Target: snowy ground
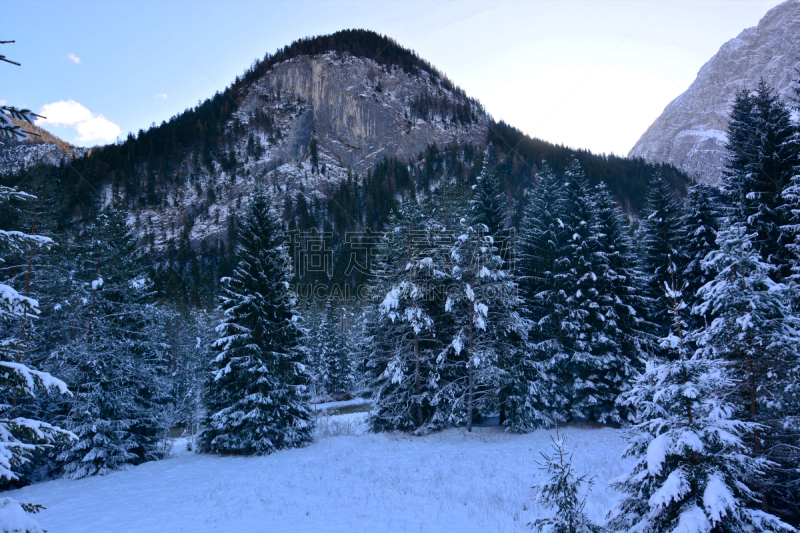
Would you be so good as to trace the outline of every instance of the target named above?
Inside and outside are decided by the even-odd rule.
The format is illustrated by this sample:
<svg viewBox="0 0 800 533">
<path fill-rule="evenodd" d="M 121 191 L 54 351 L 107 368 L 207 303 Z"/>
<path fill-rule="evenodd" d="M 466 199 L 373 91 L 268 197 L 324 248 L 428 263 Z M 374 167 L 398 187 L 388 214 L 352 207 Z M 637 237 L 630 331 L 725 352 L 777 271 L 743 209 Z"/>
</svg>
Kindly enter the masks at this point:
<svg viewBox="0 0 800 533">
<path fill-rule="evenodd" d="M 533 504 L 530 487 L 543 478 L 535 462 L 539 451 L 550 451 L 549 438 L 553 431 L 542 431 L 527 435 L 507 435 L 498 427 L 476 428 L 472 435 L 459 428 L 417 438 L 404 434 L 367 434 L 364 412 L 319 418 L 318 439 L 307 448 L 280 452 L 264 457 L 225 457 L 195 454 L 186 450 L 187 439 L 176 439 L 173 459 L 145 464 L 127 471 L 75 481 L 59 480 L 32 486 L 5 494 L 18 500 L 42 503 L 48 508 L 36 516 L 41 526 L 53 533 L 113 531 L 124 532 L 307 532 L 451 532 L 525 531 L 527 522 L 550 513 Z M 628 465 L 619 458 L 625 445 L 621 430 L 570 427 L 561 430 L 568 434 L 577 472 L 596 476 L 597 483 L 586 504 L 590 517 L 599 520 L 619 496 L 605 486 Z"/>
</svg>

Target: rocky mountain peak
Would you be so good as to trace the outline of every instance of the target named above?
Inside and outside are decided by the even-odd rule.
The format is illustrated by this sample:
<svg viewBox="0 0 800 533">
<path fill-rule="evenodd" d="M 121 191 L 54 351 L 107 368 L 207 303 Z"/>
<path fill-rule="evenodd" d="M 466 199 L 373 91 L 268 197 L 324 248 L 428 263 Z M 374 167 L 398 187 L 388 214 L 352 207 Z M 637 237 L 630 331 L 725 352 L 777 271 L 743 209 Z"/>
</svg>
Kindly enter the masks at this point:
<svg viewBox="0 0 800 533">
<path fill-rule="evenodd" d="M 738 89 L 753 89 L 761 77 L 779 92 L 780 97 L 788 100 L 792 92 L 793 80 L 797 78 L 800 59 L 800 0 L 788 0 L 768 11 L 756 27 L 745 29 L 737 37 L 726 42 L 714 56 L 701 68 L 695 80 L 686 91 L 670 103 L 629 152 L 629 157 L 641 157 L 649 161 L 670 163 L 703 182 L 717 184 L 721 180 L 727 137 L 727 117 Z"/>
</svg>

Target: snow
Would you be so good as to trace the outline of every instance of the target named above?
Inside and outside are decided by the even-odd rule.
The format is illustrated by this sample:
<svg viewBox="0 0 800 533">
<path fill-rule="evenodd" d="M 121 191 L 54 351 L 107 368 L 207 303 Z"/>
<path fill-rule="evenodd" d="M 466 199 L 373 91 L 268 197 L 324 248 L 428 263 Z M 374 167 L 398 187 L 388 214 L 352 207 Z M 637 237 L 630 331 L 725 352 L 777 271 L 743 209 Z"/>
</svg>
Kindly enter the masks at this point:
<svg viewBox="0 0 800 533">
<path fill-rule="evenodd" d="M 328 402 L 315 404 L 314 408 L 318 411 L 328 410 L 351 406 L 364 405 L 369 403 L 369 401 L 363 398 L 355 398 L 351 400 Z"/>
<path fill-rule="evenodd" d="M 15 533 L 28 531 L 32 533 L 38 533 L 42 532 L 34 517 L 30 514 L 24 511 L 19 502 L 7 497 L 0 498 L 0 526 L 1 524 L 4 532 Z"/>
<path fill-rule="evenodd" d="M 144 464 L 125 471 L 73 481 L 62 479 L 8 492 L 15 500 L 41 503 L 47 508 L 35 516 L 42 528 L 61 533 L 108 531 L 144 532 L 279 531 L 459 532 L 528 531 L 527 522 L 552 513 L 535 505 L 531 487 L 543 481 L 545 475 L 534 461 L 540 451 L 548 452 L 554 431 L 540 431 L 525 435 L 508 434 L 496 426 L 475 428 L 471 435 L 462 429 L 451 429 L 421 437 L 400 433 L 366 433 L 366 412 L 319 418 L 316 442 L 305 448 L 282 451 L 260 457 L 202 455 L 186 451 L 187 439 L 175 439 L 172 459 Z M 628 469 L 631 461 L 619 459 L 626 445 L 621 430 L 575 426 L 559 429 L 568 437 L 577 474 L 597 475 L 597 484 L 588 498 L 586 510 L 590 518 L 601 523 L 606 512 L 620 497 L 604 483 Z"/>
<path fill-rule="evenodd" d="M 735 498 L 724 481 L 719 474 L 714 474 L 709 477 L 703 496 L 703 504 L 710 516 L 711 520 L 715 524 L 728 514 L 728 510 L 734 508 L 736 503 Z"/>
</svg>

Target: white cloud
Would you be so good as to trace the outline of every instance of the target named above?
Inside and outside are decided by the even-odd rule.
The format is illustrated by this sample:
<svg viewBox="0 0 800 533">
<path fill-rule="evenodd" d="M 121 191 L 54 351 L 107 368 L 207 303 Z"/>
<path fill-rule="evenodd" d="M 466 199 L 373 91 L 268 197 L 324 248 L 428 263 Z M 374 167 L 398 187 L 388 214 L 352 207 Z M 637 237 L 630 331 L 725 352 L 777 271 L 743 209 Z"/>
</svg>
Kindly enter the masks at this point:
<svg viewBox="0 0 800 533">
<path fill-rule="evenodd" d="M 167 95 L 164 93 L 160 93 L 162 94 L 157 94 L 156 93 L 155 98 L 160 99 L 167 99 Z"/>
<path fill-rule="evenodd" d="M 92 113 L 84 106 L 73 100 L 44 104 L 37 113 L 47 118 L 36 120 L 37 125 L 73 126 L 79 135 L 78 140 L 82 142 L 102 141 L 111 142 L 121 133 L 119 126 L 110 121 L 102 115 Z"/>
<path fill-rule="evenodd" d="M 71 53 L 67 55 L 67 59 L 75 63 L 76 64 L 80 64 L 81 62 L 80 58 L 74 54 L 72 53 Z"/>
</svg>

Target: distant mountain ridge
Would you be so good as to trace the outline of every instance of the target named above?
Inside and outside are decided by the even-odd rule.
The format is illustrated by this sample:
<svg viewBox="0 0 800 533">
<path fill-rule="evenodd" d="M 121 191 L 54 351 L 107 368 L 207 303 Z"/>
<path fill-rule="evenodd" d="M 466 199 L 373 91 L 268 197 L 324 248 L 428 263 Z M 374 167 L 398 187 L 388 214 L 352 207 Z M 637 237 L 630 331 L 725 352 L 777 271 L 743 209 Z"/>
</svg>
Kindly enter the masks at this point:
<svg viewBox="0 0 800 533">
<path fill-rule="evenodd" d="M 717 184 L 721 180 L 727 136 L 727 118 L 737 89 L 753 89 L 761 77 L 775 88 L 783 99 L 788 101 L 791 95 L 793 81 L 798 78 L 800 65 L 800 0 L 787 0 L 766 13 L 756 27 L 747 28 L 736 37 L 725 43 L 720 49 L 700 70 L 695 80 L 687 90 L 670 103 L 629 152 L 629 157 L 641 157 L 649 161 L 669 163 L 705 183 Z"/>
</svg>

